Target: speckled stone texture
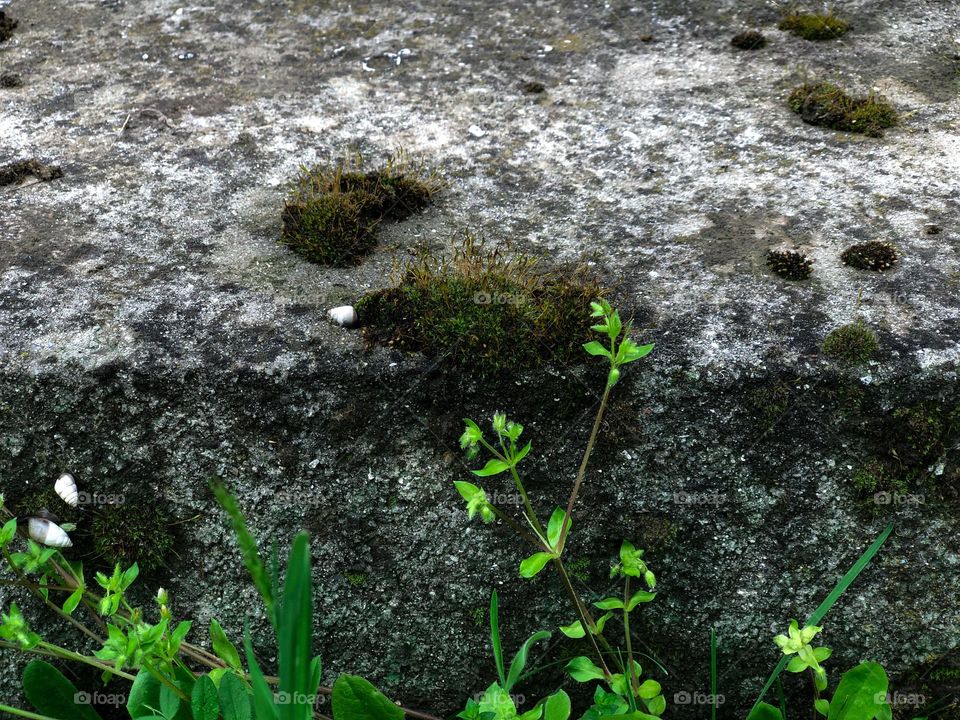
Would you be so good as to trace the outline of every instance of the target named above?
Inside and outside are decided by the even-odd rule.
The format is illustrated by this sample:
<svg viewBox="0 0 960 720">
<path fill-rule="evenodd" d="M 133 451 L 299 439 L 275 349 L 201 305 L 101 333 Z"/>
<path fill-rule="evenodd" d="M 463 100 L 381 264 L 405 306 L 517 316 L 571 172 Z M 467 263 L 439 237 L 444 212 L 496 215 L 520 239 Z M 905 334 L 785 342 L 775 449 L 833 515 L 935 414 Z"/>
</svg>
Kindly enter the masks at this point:
<svg viewBox="0 0 960 720">
<path fill-rule="evenodd" d="M 406 704 L 439 714 L 453 712 L 495 677 L 482 616 L 491 587 L 499 587 L 507 646 L 516 646 L 529 632 L 572 621 L 554 575 L 521 582 L 515 567 L 526 550 L 504 530 L 469 525 L 451 482 L 468 475 L 455 450 L 463 416 L 483 417 L 500 408 L 524 422 L 535 449 L 528 464 L 534 502 L 544 514 L 566 498 L 604 378 L 596 366 L 551 367 L 490 385 L 425 359 L 363 346 L 358 334 L 327 323 L 325 311 L 388 284 L 392 268 L 424 247 L 441 252 L 463 227 L 555 261 L 588 257 L 657 348 L 619 386 L 574 525 L 582 591 L 592 599 L 609 590 L 608 562 L 625 536 L 646 547 L 662 591 L 635 621 L 649 671 L 665 685 L 670 717 L 703 717 L 703 706 L 674 704 L 674 694 L 707 692 L 708 631 L 718 629 L 724 716 L 743 714 L 778 655 L 769 637 L 813 610 L 837 578 L 891 519 L 897 526 L 885 549 L 826 620 L 823 643 L 835 648 L 832 677 L 859 659 L 877 658 L 901 679 L 956 645 L 960 607 L 955 435 L 931 471 L 937 481 L 884 506 L 858 496 L 850 479 L 867 458 L 888 450 L 890 421 L 897 408 L 955 408 L 960 325 L 958 241 L 960 6 L 936 0 L 854 0 L 836 5 L 854 29 L 842 39 L 813 44 L 777 30 L 779 7 L 752 1 L 349 3 L 132 0 L 18 0 L 4 8 L 20 24 L 0 47 L 0 71 L 20 74 L 22 86 L 0 88 L 0 164 L 33 158 L 63 167 L 63 178 L 0 190 L 0 489 L 9 497 L 48 486 L 62 469 L 74 472 L 83 488 L 124 492 L 172 525 L 179 541 L 168 570 L 143 579 L 145 596 L 160 583 L 170 589 L 176 615 L 197 618 L 191 638 L 201 644 L 214 614 L 235 639 L 249 616 L 266 666 L 272 664 L 262 614 L 206 483 L 211 474 L 228 478 L 259 537 L 286 547 L 296 527 L 311 531 L 317 588 L 316 644 L 329 682 L 342 670 L 365 675 Z M 313 267 L 277 243 L 285 184 L 302 162 L 334 161 L 357 151 L 377 162 L 399 146 L 445 173 L 451 185 L 425 213 L 382 229 L 382 245 L 364 262 L 347 270 Z M 896 105 L 903 122 L 880 139 L 806 126 L 785 104 L 791 86 L 822 76 L 861 94 L 875 88 Z M 859 315 L 878 332 L 881 350 L 870 365 L 843 369 L 818 354 L 825 333 Z M 847 268 L 838 257 L 848 245 L 868 240 L 892 241 L 903 251 L 899 266 L 883 274 Z M 766 250 L 792 247 L 815 258 L 812 278 L 792 284 L 767 271 Z M 16 703 L 20 656 L 4 651 L 0 699 Z M 758 51 L 736 51 L 729 39 L 752 26 L 771 41 Z M 521 689 L 529 700 L 562 682 L 556 666 Z M 555 641 L 543 660 L 560 660 L 578 649 Z M 47 622 L 44 633 L 77 644 L 74 634 Z"/>
</svg>

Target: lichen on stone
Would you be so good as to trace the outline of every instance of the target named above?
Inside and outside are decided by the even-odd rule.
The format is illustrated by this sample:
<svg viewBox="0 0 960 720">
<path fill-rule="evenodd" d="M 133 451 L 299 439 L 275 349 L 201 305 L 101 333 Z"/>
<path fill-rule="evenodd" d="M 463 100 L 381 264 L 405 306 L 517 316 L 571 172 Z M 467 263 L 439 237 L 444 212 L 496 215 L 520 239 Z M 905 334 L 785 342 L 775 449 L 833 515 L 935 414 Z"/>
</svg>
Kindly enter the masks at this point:
<svg viewBox="0 0 960 720">
<path fill-rule="evenodd" d="M 875 332 L 866 326 L 864 322 L 858 319 L 852 323 L 841 326 L 830 332 L 824 340 L 821 348 L 825 356 L 838 361 L 851 364 L 861 364 L 869 360 L 879 348 L 879 343 Z"/>
<path fill-rule="evenodd" d="M 874 137 L 881 137 L 884 129 L 896 126 L 898 119 L 897 113 L 884 97 L 872 93 L 862 97 L 854 97 L 832 82 L 823 81 L 816 83 L 805 83 L 793 89 L 788 98 L 789 105 L 794 112 L 800 115 L 804 122 L 833 129 L 855 132 Z"/>
<path fill-rule="evenodd" d="M 423 351 L 427 355 L 482 374 L 524 369 L 547 363 L 561 363 L 582 359 L 581 343 L 590 340 L 589 302 L 606 293 L 597 278 L 583 267 L 549 268 L 532 256 L 492 250 L 470 233 L 465 234 L 448 259 L 425 253 L 402 269 L 396 286 L 368 294 L 358 302 L 357 309 L 366 339 L 409 350 Z"/>
<path fill-rule="evenodd" d="M 365 171 L 360 156 L 349 163 L 342 163 L 334 167 L 302 167 L 299 175 L 293 182 L 282 214 L 283 226 L 281 241 L 311 261 L 324 265 L 345 266 L 357 262 L 376 246 L 376 227 L 385 220 L 402 220 L 424 209 L 444 184 L 437 174 L 411 164 L 403 151 L 398 151 L 378 170 Z"/>
<path fill-rule="evenodd" d="M 775 274 L 787 280 L 802 280 L 807 278 L 811 275 L 813 268 L 813 260 L 803 253 L 789 250 L 782 251 L 774 250 L 768 250 L 766 263 Z"/>
<path fill-rule="evenodd" d="M 815 13 L 793 12 L 783 17 L 778 26 L 780 30 L 788 31 L 800 37 L 808 40 L 819 41 L 837 38 L 845 34 L 850 30 L 850 24 L 830 11 L 825 13 Z"/>
<path fill-rule="evenodd" d="M 843 251 L 840 258 L 845 264 L 859 269 L 877 271 L 884 271 L 893 267 L 898 263 L 900 256 L 898 248 L 889 242 L 879 241 L 868 241 L 868 242 L 856 244 Z"/>
</svg>

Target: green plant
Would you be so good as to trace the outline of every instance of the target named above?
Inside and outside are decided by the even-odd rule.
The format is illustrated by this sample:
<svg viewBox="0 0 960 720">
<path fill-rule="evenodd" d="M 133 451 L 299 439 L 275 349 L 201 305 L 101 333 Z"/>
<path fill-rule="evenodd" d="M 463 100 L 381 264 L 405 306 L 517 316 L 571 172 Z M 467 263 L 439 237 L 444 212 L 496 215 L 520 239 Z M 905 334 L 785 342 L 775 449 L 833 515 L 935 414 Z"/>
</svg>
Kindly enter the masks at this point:
<svg viewBox="0 0 960 720">
<path fill-rule="evenodd" d="M 580 344 L 589 339 L 589 324 L 583 316 L 583 307 L 603 291 L 596 279 L 584 267 L 545 268 L 533 257 L 490 250 L 472 234 L 466 232 L 449 259 L 425 254 L 402 269 L 396 286 L 365 295 L 356 305 L 365 337 L 370 341 L 427 354 L 483 376 L 535 367 L 549 361 L 565 363 L 578 358 Z"/>
<path fill-rule="evenodd" d="M 816 83 L 805 83 L 792 90 L 787 101 L 793 111 L 801 116 L 804 122 L 834 129 L 860 133 L 874 137 L 882 137 L 884 129 L 896 126 L 898 119 L 896 111 L 882 96 L 871 94 L 861 97 L 854 97 L 848 94 L 840 87 L 828 81 Z"/>
<path fill-rule="evenodd" d="M 859 319 L 852 323 L 838 327 L 830 332 L 824 340 L 821 349 L 825 355 L 835 360 L 850 364 L 861 364 L 867 362 L 879 348 L 879 343 L 875 332 L 865 325 L 863 321 Z"/>
<path fill-rule="evenodd" d="M 850 24 L 830 11 L 825 13 L 806 13 L 796 12 L 790 13 L 782 18 L 778 26 L 780 30 L 788 31 L 802 38 L 809 40 L 819 41 L 837 38 L 847 33 L 850 29 Z"/>
<path fill-rule="evenodd" d="M 300 174 L 293 182 L 282 214 L 283 228 L 281 241 L 311 261 L 324 265 L 343 266 L 352 264 L 371 251 L 376 244 L 376 227 L 385 220 L 401 220 L 423 209 L 443 186 L 439 176 L 411 163 L 402 149 L 389 158 L 384 167 L 373 171 L 365 171 L 359 155 L 351 164 L 341 164 L 335 167 L 301 167 Z"/>
</svg>

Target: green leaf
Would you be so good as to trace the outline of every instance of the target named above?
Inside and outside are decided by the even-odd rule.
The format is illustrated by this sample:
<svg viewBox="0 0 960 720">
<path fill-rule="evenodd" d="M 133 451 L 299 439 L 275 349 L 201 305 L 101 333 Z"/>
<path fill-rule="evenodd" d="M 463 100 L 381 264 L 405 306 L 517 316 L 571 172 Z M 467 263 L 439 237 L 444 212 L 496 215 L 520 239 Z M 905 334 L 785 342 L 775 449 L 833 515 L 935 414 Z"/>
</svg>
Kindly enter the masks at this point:
<svg viewBox="0 0 960 720">
<path fill-rule="evenodd" d="M 139 575 L 139 568 L 136 562 L 123 573 L 120 584 L 120 589 L 125 590 L 130 587 Z"/>
<path fill-rule="evenodd" d="M 627 613 L 628 612 L 632 611 L 638 604 L 650 602 L 654 600 L 657 594 L 641 590 L 632 595 L 626 606 Z"/>
<path fill-rule="evenodd" d="M 584 656 L 578 656 L 569 661 L 565 667 L 567 671 L 573 679 L 579 682 L 588 682 L 592 680 L 604 680 L 604 672 L 598 667 L 588 658 Z"/>
<path fill-rule="evenodd" d="M 652 679 L 648 679 L 639 686 L 637 694 L 642 699 L 649 700 L 655 697 L 661 693 L 661 687 L 660 683 Z"/>
<path fill-rule="evenodd" d="M 555 549 L 559 550 L 558 545 L 563 524 L 564 519 L 566 515 L 565 510 L 557 506 L 551 516 L 548 522 L 547 537 L 549 544 Z M 568 524 L 568 531 L 572 524 Z"/>
<path fill-rule="evenodd" d="M 89 703 L 78 702 L 78 689 L 61 672 L 48 663 L 41 661 L 31 661 L 24 670 L 22 680 L 24 694 L 28 700 L 39 713 L 58 720 L 101 720 L 98 714 Z"/>
<path fill-rule="evenodd" d="M 605 610 L 624 609 L 625 607 L 623 601 L 617 598 L 605 598 L 605 599 L 592 603 L 599 608 Z"/>
<path fill-rule="evenodd" d="M 666 700 L 662 695 L 658 695 L 647 701 L 646 700 L 647 707 L 652 715 L 659 716 L 663 713 L 666 708 Z"/>
<path fill-rule="evenodd" d="M 311 697 L 317 688 L 310 688 L 313 608 L 312 603 L 309 539 L 306 533 L 299 533 L 295 538 L 290 552 L 281 604 L 278 610 L 278 644 L 279 690 L 290 694 L 294 698 Z M 312 704 L 306 705 L 300 701 L 282 704 L 279 709 L 280 720 L 305 720 L 311 716 Z"/>
<path fill-rule="evenodd" d="M 773 706 L 763 702 L 756 704 L 748 716 L 747 720 L 783 720 L 780 710 Z"/>
<path fill-rule="evenodd" d="M 609 349 L 605 347 L 597 341 L 591 341 L 584 344 L 583 349 L 589 354 L 593 356 L 602 356 L 610 358 L 612 357 Z M 606 326 L 594 326 L 593 329 L 597 330 L 601 327 L 604 327 L 601 331 L 606 332 Z"/>
<path fill-rule="evenodd" d="M 129 715 L 135 720 L 156 715 L 155 709 L 159 707 L 160 682 L 146 670 L 140 670 L 131 686 L 126 705 Z"/>
<path fill-rule="evenodd" d="M 235 674 L 229 672 L 222 677 L 218 693 L 219 704 L 222 711 L 224 720 L 251 720 L 251 709 L 250 696 L 245 685 Z"/>
<path fill-rule="evenodd" d="M 63 611 L 68 614 L 72 614 L 79 604 L 82 599 L 84 591 L 83 588 L 77 588 L 66 600 L 63 605 Z"/>
<path fill-rule="evenodd" d="M 497 475 L 509 469 L 511 467 L 506 462 L 496 459 L 490 459 L 482 469 L 471 471 L 476 475 L 482 477 Z"/>
<path fill-rule="evenodd" d="M 334 720 L 404 720 L 405 713 L 367 681 L 357 676 L 341 674 L 333 685 L 332 704 Z"/>
<path fill-rule="evenodd" d="M 0 531 L 0 547 L 6 546 L 13 538 L 16 535 L 17 523 L 16 517 L 5 523 Z"/>
<path fill-rule="evenodd" d="M 544 708 L 543 716 L 545 720 L 568 720 L 571 712 L 571 702 L 569 697 L 562 689 L 546 698 L 543 704 Z"/>
<path fill-rule="evenodd" d="M 159 698 L 160 706 L 159 708 L 163 716 L 169 720 L 173 720 L 176 716 L 180 708 L 181 699 L 177 693 L 167 684 L 162 684 L 160 688 Z"/>
<path fill-rule="evenodd" d="M 490 621 L 491 641 L 495 663 L 501 686 L 506 684 L 506 677 L 501 638 L 499 629 L 498 608 L 498 595 L 495 589 L 491 596 L 489 617 Z"/>
<path fill-rule="evenodd" d="M 528 579 L 537 575 L 549 561 L 555 557 L 554 553 L 544 552 L 539 552 L 521 561 L 519 571 L 521 576 Z"/>
<path fill-rule="evenodd" d="M 632 348 L 626 353 L 622 362 L 624 364 L 643 358 L 651 352 L 654 348 L 654 344 L 649 344 Z"/>
<path fill-rule="evenodd" d="M 278 720 L 277 712 L 274 703 L 273 691 L 266 681 L 254 655 L 250 638 L 249 625 L 245 623 L 244 634 L 244 645 L 253 693 L 256 720 Z"/>
<path fill-rule="evenodd" d="M 873 662 L 864 662 L 843 674 L 831 701 L 827 720 L 872 720 L 885 704 L 888 687 L 888 678 L 882 666 Z"/>
<path fill-rule="evenodd" d="M 241 670 L 241 662 L 238 650 L 230 641 L 216 619 L 211 618 L 210 628 L 209 632 L 213 647 L 214 653 L 230 667 L 237 670 Z"/>
<path fill-rule="evenodd" d="M 505 691 L 509 693 L 520 677 L 526 664 L 529 651 L 533 644 L 541 640 L 548 639 L 552 633 L 545 631 L 539 631 L 528 638 L 523 644 L 511 663 L 508 671 L 506 683 L 502 686 Z"/>
<path fill-rule="evenodd" d="M 515 465 L 525 458 L 529 452 L 532 446 L 532 441 L 526 444 L 517 454 L 513 459 L 514 466 Z"/>
<path fill-rule="evenodd" d="M 220 712 L 217 688 L 208 676 L 204 675 L 198 678 L 193 688 L 191 696 L 191 707 L 193 720 L 217 720 Z"/>
<path fill-rule="evenodd" d="M 829 712 L 830 703 L 826 699 L 820 698 L 814 699 L 815 710 L 821 715 L 825 717 L 828 716 Z"/>
</svg>

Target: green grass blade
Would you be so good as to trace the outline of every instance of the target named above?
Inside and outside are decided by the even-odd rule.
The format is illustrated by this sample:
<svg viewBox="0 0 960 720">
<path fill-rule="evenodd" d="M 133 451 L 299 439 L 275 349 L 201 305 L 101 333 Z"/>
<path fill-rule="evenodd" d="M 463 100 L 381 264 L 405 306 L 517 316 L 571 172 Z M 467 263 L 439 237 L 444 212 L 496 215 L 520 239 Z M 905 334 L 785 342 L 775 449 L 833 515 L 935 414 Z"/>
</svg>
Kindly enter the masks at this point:
<svg viewBox="0 0 960 720">
<path fill-rule="evenodd" d="M 310 688 L 313 670 L 312 647 L 312 601 L 309 540 L 305 532 L 295 537 L 290 553 L 283 593 L 283 600 L 278 613 L 279 691 L 288 693 L 295 701 L 280 706 L 280 720 L 308 720 L 312 714 L 312 706 L 295 700 L 312 696 L 316 688 Z"/>
<path fill-rule="evenodd" d="M 855 580 L 862 571 L 871 561 L 893 530 L 893 523 L 890 523 L 840 580 L 833 589 L 806 621 L 804 625 L 816 625 L 828 612 L 846 590 Z M 765 684 L 753 707 L 755 708 L 763 699 L 789 662 L 789 656 L 783 656 L 778 663 Z"/>
<path fill-rule="evenodd" d="M 247 527 L 244 517 L 233 496 L 219 479 L 213 479 L 210 484 L 217 501 L 228 515 L 242 555 L 244 563 L 266 607 L 268 616 L 276 630 L 277 625 L 273 594 L 267 570 L 260 556 L 257 544 Z"/>
<path fill-rule="evenodd" d="M 787 720 L 787 701 L 783 689 L 781 679 L 779 676 L 776 682 L 782 720 Z"/>
<path fill-rule="evenodd" d="M 490 621 L 491 641 L 495 663 L 501 688 L 506 687 L 506 677 L 499 626 L 498 609 L 498 595 L 495 589 L 491 595 L 490 608 Z"/>
<path fill-rule="evenodd" d="M 255 716 L 258 720 L 278 720 L 273 692 L 267 683 L 254 655 L 250 634 L 249 624 L 245 622 L 244 635 L 244 644 L 254 702 Z"/>
<path fill-rule="evenodd" d="M 711 712 L 711 720 L 716 720 L 717 706 L 717 643 L 715 629 L 712 628 L 710 635 L 710 686 L 711 700 L 710 704 Z"/>
</svg>

